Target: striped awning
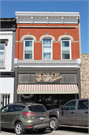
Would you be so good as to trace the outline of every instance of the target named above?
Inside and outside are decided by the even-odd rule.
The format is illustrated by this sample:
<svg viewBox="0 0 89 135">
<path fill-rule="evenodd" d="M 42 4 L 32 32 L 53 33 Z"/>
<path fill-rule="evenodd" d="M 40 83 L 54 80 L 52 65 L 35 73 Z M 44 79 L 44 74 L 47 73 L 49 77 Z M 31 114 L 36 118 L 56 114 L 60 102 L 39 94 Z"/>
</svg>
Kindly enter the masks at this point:
<svg viewBox="0 0 89 135">
<path fill-rule="evenodd" d="M 26 84 L 22 85 L 24 84 L 19 84 L 17 90 L 17 94 L 78 94 L 79 93 L 78 86 L 75 84 L 68 84 L 70 85 L 66 84 L 34 84 L 26 85 L 28 84 L 24 85 Z"/>
</svg>

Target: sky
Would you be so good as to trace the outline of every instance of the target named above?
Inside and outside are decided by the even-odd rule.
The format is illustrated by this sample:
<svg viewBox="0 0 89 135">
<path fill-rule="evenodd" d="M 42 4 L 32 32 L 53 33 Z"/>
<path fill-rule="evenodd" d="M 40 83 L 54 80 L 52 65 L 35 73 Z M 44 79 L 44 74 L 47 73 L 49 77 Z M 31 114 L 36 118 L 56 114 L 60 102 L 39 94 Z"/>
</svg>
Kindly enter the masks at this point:
<svg viewBox="0 0 89 135">
<path fill-rule="evenodd" d="M 29 12 L 33 11 L 54 12 L 79 12 L 80 16 L 81 35 L 81 53 L 89 53 L 89 37 L 88 39 L 89 33 L 89 25 L 88 27 L 89 21 L 89 1 L 87 0 L 0 0 L 0 18 L 9 18 L 16 17 L 15 15 L 15 11 L 31 11 Z"/>
</svg>

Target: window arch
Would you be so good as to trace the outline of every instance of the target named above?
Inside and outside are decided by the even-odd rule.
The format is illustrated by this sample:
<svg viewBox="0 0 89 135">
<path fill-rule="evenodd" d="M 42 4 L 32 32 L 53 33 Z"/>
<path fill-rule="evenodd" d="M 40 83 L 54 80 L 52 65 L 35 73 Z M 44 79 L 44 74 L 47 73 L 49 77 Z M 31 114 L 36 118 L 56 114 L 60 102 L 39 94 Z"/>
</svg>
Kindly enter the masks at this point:
<svg viewBox="0 0 89 135">
<path fill-rule="evenodd" d="M 61 41 L 61 59 L 71 59 L 71 40 L 68 38 L 62 38 Z"/>
<path fill-rule="evenodd" d="M 74 41 L 73 37 L 69 35 L 61 35 L 58 39 L 58 40 L 60 43 L 62 39 L 70 39 L 72 43 Z"/>
<path fill-rule="evenodd" d="M 33 57 L 34 51 L 33 53 L 34 49 L 34 40 L 31 38 L 25 38 L 24 41 L 24 47 L 23 51 L 24 49 L 23 53 L 24 59 L 33 59 Z"/>
<path fill-rule="evenodd" d="M 24 39 L 28 38 L 32 38 L 34 41 L 35 43 L 37 41 L 36 37 L 33 35 L 25 35 L 23 36 L 22 36 L 20 41 L 23 42 L 24 40 Z"/>
<path fill-rule="evenodd" d="M 42 42 L 43 39 L 52 39 L 53 42 L 55 42 L 55 40 L 54 36 L 50 35 L 42 35 L 39 40 L 39 42 Z"/>
</svg>

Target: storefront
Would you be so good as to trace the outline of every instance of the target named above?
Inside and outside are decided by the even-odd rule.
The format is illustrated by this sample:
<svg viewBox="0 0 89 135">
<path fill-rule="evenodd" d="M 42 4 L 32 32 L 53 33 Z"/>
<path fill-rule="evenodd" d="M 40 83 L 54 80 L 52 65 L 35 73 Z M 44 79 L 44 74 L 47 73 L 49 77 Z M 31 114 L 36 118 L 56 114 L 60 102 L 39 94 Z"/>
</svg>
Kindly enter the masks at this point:
<svg viewBox="0 0 89 135">
<path fill-rule="evenodd" d="M 45 105 L 47 109 L 57 108 L 59 107 L 69 100 L 77 98 L 79 98 L 80 94 L 80 79 L 79 81 L 80 72 L 79 68 L 42 68 L 21 68 L 21 67 L 15 69 L 15 91 L 14 95 L 15 101 L 22 102 L 33 102 L 40 103 Z"/>
</svg>

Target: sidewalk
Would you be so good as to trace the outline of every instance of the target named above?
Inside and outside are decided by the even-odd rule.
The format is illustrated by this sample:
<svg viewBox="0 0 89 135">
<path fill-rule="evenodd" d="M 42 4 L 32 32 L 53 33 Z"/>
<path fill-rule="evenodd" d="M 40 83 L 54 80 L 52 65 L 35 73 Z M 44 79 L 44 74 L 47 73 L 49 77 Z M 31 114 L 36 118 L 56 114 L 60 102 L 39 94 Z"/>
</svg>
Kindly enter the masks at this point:
<svg viewBox="0 0 89 135">
<path fill-rule="evenodd" d="M 62 130 L 50 131 L 52 130 L 47 130 L 42 134 L 41 134 L 36 131 L 32 131 L 26 132 L 27 133 L 23 135 L 88 135 L 89 134 L 87 130 L 79 129 L 63 128 Z M 15 134 L 14 130 L 5 130 L 1 131 L 0 135 L 15 135 Z"/>
</svg>

